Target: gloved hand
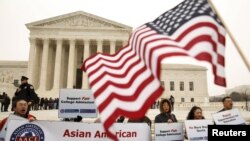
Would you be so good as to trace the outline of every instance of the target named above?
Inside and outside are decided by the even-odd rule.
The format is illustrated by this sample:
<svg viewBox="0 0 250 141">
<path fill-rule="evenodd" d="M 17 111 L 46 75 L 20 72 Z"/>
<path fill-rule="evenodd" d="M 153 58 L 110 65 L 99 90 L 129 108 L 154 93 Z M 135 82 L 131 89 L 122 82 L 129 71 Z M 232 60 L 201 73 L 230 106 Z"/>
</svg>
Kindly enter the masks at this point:
<svg viewBox="0 0 250 141">
<path fill-rule="evenodd" d="M 74 122 L 81 122 L 82 120 L 82 116 L 80 116 L 78 115 L 75 119 L 74 117 Z"/>
</svg>

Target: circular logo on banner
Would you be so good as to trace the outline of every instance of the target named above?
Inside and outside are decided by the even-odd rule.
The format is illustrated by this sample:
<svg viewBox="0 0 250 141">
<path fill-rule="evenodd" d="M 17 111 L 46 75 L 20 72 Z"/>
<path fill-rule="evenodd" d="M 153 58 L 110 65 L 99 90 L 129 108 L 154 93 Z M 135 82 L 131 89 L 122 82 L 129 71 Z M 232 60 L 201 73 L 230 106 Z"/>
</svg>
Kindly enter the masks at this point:
<svg viewBox="0 0 250 141">
<path fill-rule="evenodd" d="M 15 130 L 11 135 L 10 141 L 44 141 L 45 139 L 43 130 L 38 126 L 34 124 L 25 124 L 21 126 L 16 129 Z"/>
<path fill-rule="evenodd" d="M 60 112 L 63 113 L 65 112 L 64 109 L 61 109 Z"/>
</svg>

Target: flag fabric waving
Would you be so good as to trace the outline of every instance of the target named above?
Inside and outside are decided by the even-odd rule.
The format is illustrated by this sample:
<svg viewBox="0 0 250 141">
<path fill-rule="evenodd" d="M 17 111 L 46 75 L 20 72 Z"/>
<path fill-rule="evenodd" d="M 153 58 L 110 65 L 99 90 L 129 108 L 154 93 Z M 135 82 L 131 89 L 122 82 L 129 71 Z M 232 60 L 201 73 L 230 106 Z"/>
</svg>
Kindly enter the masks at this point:
<svg viewBox="0 0 250 141">
<path fill-rule="evenodd" d="M 166 58 L 177 56 L 189 56 L 197 59 L 198 60 L 209 62 L 212 66 L 215 84 L 226 86 L 224 70 L 225 31 L 225 30 L 222 24 L 210 7 L 207 0 L 185 0 L 174 8 L 164 13 L 153 21 L 145 24 L 135 30 L 132 34 L 127 45 L 123 47 L 120 51 L 113 55 L 101 54 L 97 54 L 85 60 L 82 69 L 87 72 L 89 78 L 89 82 L 94 95 L 96 105 L 97 105 L 105 130 L 108 136 L 114 140 L 118 140 L 114 129 L 113 128 L 113 124 L 120 115 L 123 115 L 129 118 L 139 118 L 144 116 L 148 108 L 161 96 L 163 89 L 161 86 L 160 79 L 161 61 Z"/>
</svg>

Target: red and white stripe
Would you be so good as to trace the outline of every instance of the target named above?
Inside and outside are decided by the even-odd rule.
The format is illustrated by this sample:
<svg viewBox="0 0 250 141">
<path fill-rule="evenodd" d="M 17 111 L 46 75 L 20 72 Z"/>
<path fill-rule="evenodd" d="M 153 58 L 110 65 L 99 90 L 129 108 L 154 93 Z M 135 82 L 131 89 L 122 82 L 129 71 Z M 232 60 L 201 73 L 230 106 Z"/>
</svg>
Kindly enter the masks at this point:
<svg viewBox="0 0 250 141">
<path fill-rule="evenodd" d="M 171 37 L 159 34 L 155 31 L 145 25 L 136 29 L 130 38 L 128 45 L 123 48 L 114 55 L 97 54 L 84 62 L 82 69 L 88 72 L 89 82 L 95 98 L 95 102 L 98 108 L 105 129 L 109 137 L 115 140 L 117 140 L 112 127 L 113 124 L 120 115 L 123 115 L 129 118 L 139 118 L 145 115 L 147 110 L 162 93 L 163 89 L 161 86 L 160 80 L 161 60 L 162 60 L 168 57 L 179 56 L 190 56 L 200 60 L 202 60 L 210 62 L 212 66 L 216 84 L 225 86 L 224 61 L 225 30 L 211 18 L 206 16 L 201 16 L 191 20 L 177 30 Z"/>
</svg>

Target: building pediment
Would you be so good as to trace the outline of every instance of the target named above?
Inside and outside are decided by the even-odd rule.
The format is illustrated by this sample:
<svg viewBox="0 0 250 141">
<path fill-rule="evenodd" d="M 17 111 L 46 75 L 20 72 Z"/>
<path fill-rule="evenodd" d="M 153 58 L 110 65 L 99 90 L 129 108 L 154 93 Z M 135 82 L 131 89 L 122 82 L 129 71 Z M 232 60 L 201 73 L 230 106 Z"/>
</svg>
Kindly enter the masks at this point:
<svg viewBox="0 0 250 141">
<path fill-rule="evenodd" d="M 127 29 L 131 30 L 132 28 L 126 25 L 119 23 L 100 17 L 85 12 L 79 11 L 77 12 L 71 13 L 59 16 L 46 19 L 39 21 L 34 22 L 26 24 L 27 28 L 70 28 L 102 28 L 121 29 Z"/>
</svg>

